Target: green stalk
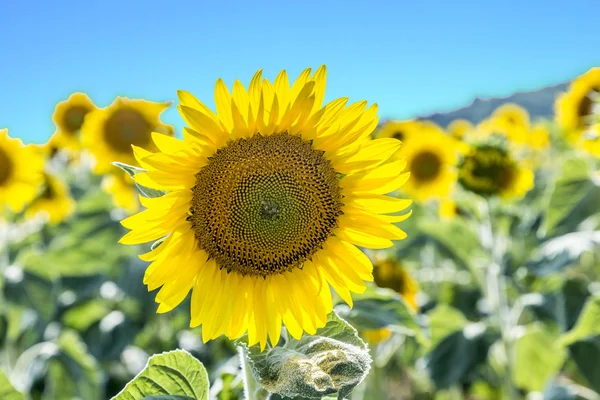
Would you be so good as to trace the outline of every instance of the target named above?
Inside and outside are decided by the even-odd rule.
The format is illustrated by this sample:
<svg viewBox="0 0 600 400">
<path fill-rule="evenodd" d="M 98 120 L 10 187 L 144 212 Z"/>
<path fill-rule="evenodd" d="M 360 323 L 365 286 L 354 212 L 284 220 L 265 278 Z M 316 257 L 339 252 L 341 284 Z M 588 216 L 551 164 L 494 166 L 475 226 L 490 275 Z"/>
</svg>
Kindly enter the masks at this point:
<svg viewBox="0 0 600 400">
<path fill-rule="evenodd" d="M 489 202 L 486 200 L 484 204 L 486 211 L 484 214 L 485 218 L 483 222 L 489 241 L 489 250 L 491 257 L 491 263 L 485 271 L 485 287 L 486 299 L 493 313 L 493 319 L 494 323 L 501 333 L 502 342 L 504 355 L 506 360 L 504 385 L 505 387 L 505 396 L 510 399 L 518 399 L 518 392 L 513 383 L 513 373 L 515 365 L 515 349 L 512 334 L 514 330 L 513 322 L 510 313 L 510 308 L 506 290 L 506 281 L 502 269 L 503 258 L 506 250 L 506 243 L 504 239 L 498 236 L 494 230 L 492 215 Z"/>
<path fill-rule="evenodd" d="M 247 350 L 241 346 L 238 346 L 238 353 L 240 360 L 244 385 L 245 400 L 267 400 L 269 397 L 269 393 L 263 389 L 254 377 L 250 366 L 248 362 L 247 354 Z"/>
</svg>

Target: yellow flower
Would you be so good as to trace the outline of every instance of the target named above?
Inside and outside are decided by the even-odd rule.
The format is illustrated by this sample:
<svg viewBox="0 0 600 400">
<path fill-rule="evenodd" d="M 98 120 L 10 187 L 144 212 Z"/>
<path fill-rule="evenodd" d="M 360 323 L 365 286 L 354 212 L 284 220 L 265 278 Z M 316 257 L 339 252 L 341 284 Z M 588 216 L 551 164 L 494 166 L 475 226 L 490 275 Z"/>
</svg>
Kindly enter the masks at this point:
<svg viewBox="0 0 600 400">
<path fill-rule="evenodd" d="M 42 154 L 39 149 L 32 145 L 25 146 L 20 139 L 9 137 L 7 129 L 0 129 L 0 210 L 5 205 L 14 212 L 20 212 L 26 204 L 34 198 L 43 179 L 44 160 Z"/>
<path fill-rule="evenodd" d="M 90 112 L 94 111 L 96 107 L 89 97 L 84 93 L 77 92 L 71 95 L 68 99 L 57 104 L 54 113 L 52 117 L 57 129 L 52 140 L 53 144 L 59 148 L 63 148 L 72 151 L 79 150 L 81 145 L 80 140 L 80 131 L 85 119 Z"/>
<path fill-rule="evenodd" d="M 466 189 L 482 196 L 499 196 L 503 198 L 521 198 L 533 187 L 533 172 L 528 168 L 519 165 L 511 156 L 507 150 L 501 147 L 487 144 L 475 146 L 465 157 L 459 167 L 459 182 Z"/>
<path fill-rule="evenodd" d="M 547 126 L 542 123 L 535 123 L 531 128 L 528 135 L 528 143 L 529 147 L 535 150 L 544 150 L 550 148 L 550 140 Z"/>
<path fill-rule="evenodd" d="M 419 132 L 422 128 L 422 122 L 415 120 L 411 120 L 399 121 L 391 120 L 383 123 L 381 127 L 373 134 L 373 137 L 378 138 L 392 138 L 400 140 L 404 144 L 408 143 L 413 137 L 419 136 Z"/>
<path fill-rule="evenodd" d="M 456 217 L 460 212 L 456 202 L 449 198 L 445 198 L 440 201 L 438 208 L 438 214 L 441 219 L 451 219 Z"/>
<path fill-rule="evenodd" d="M 131 214 L 139 211 L 140 207 L 140 203 L 138 199 L 138 194 L 133 179 L 125 172 L 118 170 L 103 177 L 101 186 L 104 191 L 112 195 L 113 203 L 114 206 L 124 209 Z"/>
<path fill-rule="evenodd" d="M 25 214 L 27 218 L 32 218 L 41 214 L 47 216 L 49 224 L 54 225 L 64 221 L 71 215 L 75 209 L 75 203 L 70 196 L 67 184 L 57 176 L 53 176 L 46 173 L 44 175 L 44 184 L 43 189 L 40 194 L 36 197 L 26 209 Z"/>
<path fill-rule="evenodd" d="M 419 290 L 419 287 L 417 282 L 399 262 L 386 258 L 376 258 L 373 271 L 374 281 L 379 287 L 391 289 L 399 293 L 410 309 L 417 312 L 419 308 L 416 301 L 416 296 Z M 388 339 L 392 333 L 391 329 L 385 328 L 373 329 L 361 330 L 361 334 L 366 341 L 372 344 L 376 344 Z"/>
<path fill-rule="evenodd" d="M 490 117 L 479 123 L 473 133 L 473 137 L 478 139 L 485 138 L 495 135 L 503 137 L 512 145 L 523 146 L 528 143 L 528 135 L 530 127 L 529 116 L 526 110 L 515 104 L 511 103 L 507 103 L 500 106 L 494 111 Z"/>
<path fill-rule="evenodd" d="M 152 141 L 152 132 L 158 132 L 168 135 L 173 135 L 173 129 L 160 121 L 160 114 L 169 107 L 169 103 L 157 103 L 144 100 L 135 100 L 118 97 L 111 105 L 105 108 L 95 110 L 86 117 L 82 130 L 83 141 L 96 160 L 94 171 L 99 174 L 109 173 L 112 169 L 111 162 L 117 161 L 138 166 L 133 155 L 132 145 L 138 146 L 148 150 L 155 151 L 156 147 Z"/>
<path fill-rule="evenodd" d="M 456 180 L 456 174 L 455 167 L 458 161 L 458 150 L 455 140 L 443 134 L 442 130 L 425 129 L 420 137 L 412 139 L 406 146 L 401 147 L 399 154 L 405 158 L 411 175 L 403 190 L 417 201 L 424 201 L 434 197 L 443 197 L 449 194 Z"/>
<path fill-rule="evenodd" d="M 323 105 L 327 70 L 322 66 L 311 76 L 307 68 L 290 87 L 286 71 L 281 71 L 274 83 L 262 78 L 262 70 L 254 74 L 247 91 L 237 79 L 231 94 L 221 79 L 217 81 L 215 91 L 216 114 L 188 92 L 179 91 L 180 113 L 190 128 L 185 128 L 183 141 L 163 135 L 152 135 L 159 151 L 154 153 L 134 147 L 137 159 L 147 172 L 135 175 L 139 185 L 171 192 L 159 198 L 141 198 L 147 209 L 122 221 L 123 226 L 132 230 L 120 240 L 125 244 L 145 243 L 166 237 L 162 244 L 140 258 L 151 262 L 144 279 L 150 291 L 162 287 L 156 297 L 160 313 L 170 311 L 183 300 L 191 289 L 191 327 L 201 325 L 204 342 L 224 334 L 233 340 L 248 332 L 250 346 L 258 343 L 264 349 L 268 338 L 274 346 L 279 340 L 282 321 L 291 337 L 300 338 L 305 331 L 311 334 L 324 325 L 333 305 L 329 285 L 351 306 L 351 292 L 360 293 L 366 289 L 365 282 L 373 279 L 371 261 L 356 247 L 387 248 L 407 235 L 394 224 L 411 215 L 390 216 L 409 207 L 410 201 L 387 196 L 406 182 L 409 173 L 402 173 L 406 163 L 391 158 L 401 145 L 396 139 L 370 140 L 370 134 L 377 125 L 377 107 L 363 101 L 347 106 L 348 98 L 342 98 Z"/>
<path fill-rule="evenodd" d="M 555 105 L 556 120 L 570 142 L 574 144 L 578 143 L 582 136 L 584 131 L 593 123 L 589 119 L 595 113 L 599 113 L 593 109 L 598 106 L 594 100 L 598 95 L 600 91 L 600 67 L 595 67 L 573 80 L 570 85 L 567 92 L 558 96 Z"/>
<path fill-rule="evenodd" d="M 600 157 L 600 123 L 593 125 L 584 131 L 583 137 L 580 144 L 580 147 L 587 152 L 597 157 Z"/>
<path fill-rule="evenodd" d="M 462 140 L 464 138 L 469 135 L 469 134 L 474 128 L 473 124 L 469 121 L 464 119 L 456 119 L 447 126 L 446 131 L 453 137 L 458 140 Z"/>
</svg>

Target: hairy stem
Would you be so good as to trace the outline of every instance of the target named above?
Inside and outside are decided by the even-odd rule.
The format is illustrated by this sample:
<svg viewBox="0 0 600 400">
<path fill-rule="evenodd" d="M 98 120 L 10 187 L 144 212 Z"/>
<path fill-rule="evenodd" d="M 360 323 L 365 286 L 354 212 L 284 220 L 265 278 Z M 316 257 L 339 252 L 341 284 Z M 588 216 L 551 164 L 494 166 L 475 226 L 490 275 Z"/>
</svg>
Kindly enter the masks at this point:
<svg viewBox="0 0 600 400">
<path fill-rule="evenodd" d="M 254 377 L 251 370 L 246 353 L 246 349 L 241 346 L 238 346 L 238 353 L 242 370 L 242 374 L 244 383 L 245 400 L 267 400 L 269 396 L 269 393 L 261 387 Z"/>
</svg>

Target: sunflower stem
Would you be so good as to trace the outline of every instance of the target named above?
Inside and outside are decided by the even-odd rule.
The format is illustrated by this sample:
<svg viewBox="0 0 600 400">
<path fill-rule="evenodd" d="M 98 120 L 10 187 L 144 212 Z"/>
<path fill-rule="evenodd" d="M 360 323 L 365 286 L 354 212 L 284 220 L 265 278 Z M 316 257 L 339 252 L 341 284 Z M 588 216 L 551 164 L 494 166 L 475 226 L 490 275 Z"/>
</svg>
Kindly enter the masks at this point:
<svg viewBox="0 0 600 400">
<path fill-rule="evenodd" d="M 243 346 L 238 346 L 238 353 L 240 360 L 244 385 L 245 400 L 267 400 L 269 396 L 269 393 L 261 387 L 259 383 L 254 377 L 250 366 L 248 362 L 247 350 Z"/>
<path fill-rule="evenodd" d="M 500 331 L 501 335 L 503 352 L 506 360 L 504 385 L 507 398 L 514 399 L 518 399 L 518 393 L 513 383 L 513 376 L 515 357 L 514 351 L 513 330 L 513 322 L 510 313 L 510 308 L 506 290 L 506 282 L 504 274 L 502 270 L 503 260 L 505 254 L 506 242 L 494 229 L 493 218 L 489 201 L 485 200 L 483 204 L 485 211 L 484 215 L 483 228 L 486 235 L 488 248 L 491 258 L 491 262 L 485 272 L 485 288 L 486 298 L 493 314 L 493 322 Z"/>
</svg>

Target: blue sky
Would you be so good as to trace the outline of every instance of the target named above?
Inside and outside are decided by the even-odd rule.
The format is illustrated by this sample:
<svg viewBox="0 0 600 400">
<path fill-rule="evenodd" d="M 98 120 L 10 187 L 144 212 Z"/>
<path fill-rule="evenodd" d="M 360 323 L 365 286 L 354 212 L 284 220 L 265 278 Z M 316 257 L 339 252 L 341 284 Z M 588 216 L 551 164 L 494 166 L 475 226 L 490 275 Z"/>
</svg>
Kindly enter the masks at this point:
<svg viewBox="0 0 600 400">
<path fill-rule="evenodd" d="M 467 105 L 476 96 L 503 96 L 518 90 L 530 90 L 569 79 L 600 63 L 598 18 L 600 7 L 599 0 L 586 0 L 422 1 L 334 1 L 330 0 L 286 1 L 188 1 L 122 0 L 82 1 L 62 0 L 57 2 L 0 1 L 0 128 L 7 127 L 11 135 L 29 142 L 43 142 L 55 131 L 51 118 L 55 104 L 75 91 L 86 91 L 98 106 L 108 105 L 117 95 L 154 100 L 175 100 L 177 88 L 188 90 L 212 107 L 214 81 L 221 76 L 230 85 L 237 77 L 247 84 L 255 71 L 263 67 L 265 77 L 273 78 L 283 68 L 295 77 L 304 68 L 327 64 L 329 73 L 326 101 L 347 95 L 354 101 L 364 99 L 379 104 L 382 118 L 406 118 Z M 164 114 L 164 121 L 180 128 L 183 123 L 173 107 Z"/>
</svg>

